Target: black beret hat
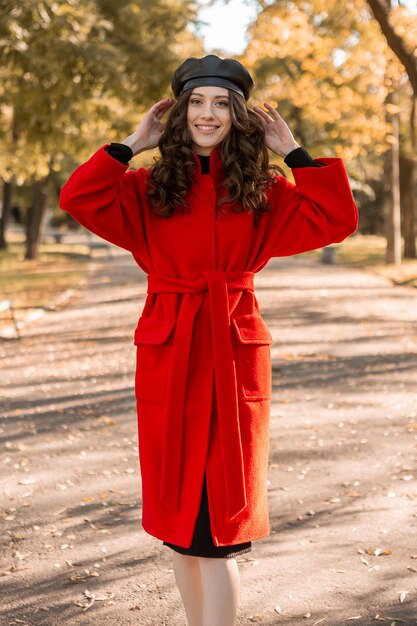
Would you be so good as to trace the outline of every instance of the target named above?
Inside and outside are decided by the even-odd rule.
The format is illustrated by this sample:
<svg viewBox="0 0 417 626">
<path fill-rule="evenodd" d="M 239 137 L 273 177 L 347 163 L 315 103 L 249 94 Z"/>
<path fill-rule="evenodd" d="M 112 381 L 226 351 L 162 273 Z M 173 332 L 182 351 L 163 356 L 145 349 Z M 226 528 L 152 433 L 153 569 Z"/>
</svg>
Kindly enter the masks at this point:
<svg viewBox="0 0 417 626">
<path fill-rule="evenodd" d="M 183 62 L 174 72 L 172 82 L 172 90 L 176 98 L 186 90 L 201 86 L 218 86 L 230 89 L 236 92 L 247 100 L 249 97 L 254 85 L 253 80 L 246 68 L 238 61 L 229 58 L 223 59 L 211 54 L 201 58 L 190 58 Z"/>
</svg>

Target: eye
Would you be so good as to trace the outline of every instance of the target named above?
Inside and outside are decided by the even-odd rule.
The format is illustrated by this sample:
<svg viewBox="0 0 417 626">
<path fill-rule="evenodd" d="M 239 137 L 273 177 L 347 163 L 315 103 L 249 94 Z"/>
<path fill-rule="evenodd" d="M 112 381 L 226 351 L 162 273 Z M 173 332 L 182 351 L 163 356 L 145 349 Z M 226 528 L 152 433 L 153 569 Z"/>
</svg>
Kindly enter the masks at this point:
<svg viewBox="0 0 417 626">
<path fill-rule="evenodd" d="M 219 102 L 217 103 L 223 107 L 228 107 L 228 101 L 218 101 Z"/>
<path fill-rule="evenodd" d="M 201 102 L 201 100 L 196 98 L 192 98 L 190 101 L 191 104 L 197 104 Z"/>
</svg>

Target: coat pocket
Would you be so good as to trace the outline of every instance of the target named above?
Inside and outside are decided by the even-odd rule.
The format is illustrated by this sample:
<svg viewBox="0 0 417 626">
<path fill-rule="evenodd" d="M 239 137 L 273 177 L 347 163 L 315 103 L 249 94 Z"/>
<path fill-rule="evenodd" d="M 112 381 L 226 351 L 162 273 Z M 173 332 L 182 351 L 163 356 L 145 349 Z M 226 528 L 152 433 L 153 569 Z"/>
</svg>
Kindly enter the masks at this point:
<svg viewBox="0 0 417 626">
<path fill-rule="evenodd" d="M 268 328 L 261 316 L 256 314 L 239 315 L 231 320 L 235 333 L 235 352 L 238 390 L 245 400 L 262 400 L 271 398 L 271 390 L 272 380 L 270 346 L 272 338 Z"/>
<path fill-rule="evenodd" d="M 170 320 L 140 317 L 134 335 L 134 343 L 137 347 L 136 358 L 135 390 L 137 399 L 142 401 L 163 404 L 165 399 L 167 380 L 172 354 L 173 337 L 172 332 L 177 320 Z"/>
</svg>

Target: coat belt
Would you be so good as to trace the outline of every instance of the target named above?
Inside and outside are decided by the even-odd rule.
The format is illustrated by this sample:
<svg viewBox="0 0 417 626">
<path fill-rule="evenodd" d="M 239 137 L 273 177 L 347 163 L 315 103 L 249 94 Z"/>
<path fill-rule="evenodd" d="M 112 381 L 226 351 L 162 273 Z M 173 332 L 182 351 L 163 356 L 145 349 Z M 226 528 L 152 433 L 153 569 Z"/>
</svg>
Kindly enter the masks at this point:
<svg viewBox="0 0 417 626">
<path fill-rule="evenodd" d="M 180 504 L 183 428 L 188 368 L 194 320 L 198 310 L 202 304 L 204 292 L 208 291 L 210 310 L 216 397 L 217 401 L 222 457 L 229 518 L 233 517 L 246 507 L 245 473 L 240 432 L 237 386 L 230 322 L 228 291 L 254 291 L 254 272 L 236 272 L 206 271 L 197 280 L 188 280 L 156 274 L 148 275 L 148 294 L 167 293 L 184 293 L 177 319 L 170 370 L 168 378 L 164 419 L 160 499 L 175 512 L 179 512 Z"/>
</svg>

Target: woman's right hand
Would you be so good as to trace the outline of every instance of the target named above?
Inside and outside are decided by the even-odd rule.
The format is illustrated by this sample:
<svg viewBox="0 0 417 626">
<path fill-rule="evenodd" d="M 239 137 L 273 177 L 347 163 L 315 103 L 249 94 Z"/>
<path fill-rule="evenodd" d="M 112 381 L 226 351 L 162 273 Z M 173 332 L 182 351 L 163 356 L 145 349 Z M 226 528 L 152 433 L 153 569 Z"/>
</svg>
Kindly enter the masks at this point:
<svg viewBox="0 0 417 626">
<path fill-rule="evenodd" d="M 134 132 L 121 142 L 131 148 L 134 156 L 146 150 L 155 148 L 158 144 L 161 135 L 165 127 L 165 123 L 160 122 L 163 116 L 175 102 L 175 98 L 166 98 L 152 105 Z"/>
</svg>

